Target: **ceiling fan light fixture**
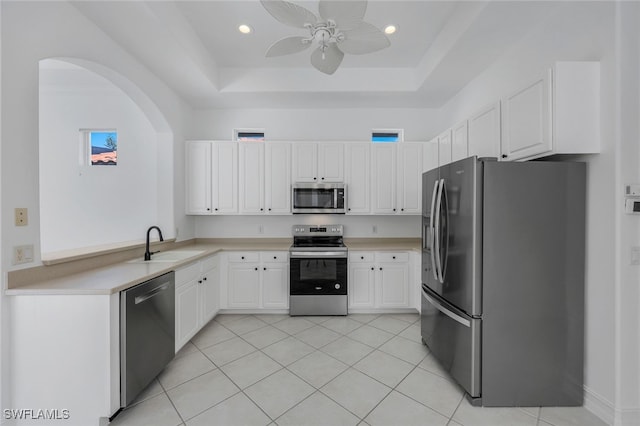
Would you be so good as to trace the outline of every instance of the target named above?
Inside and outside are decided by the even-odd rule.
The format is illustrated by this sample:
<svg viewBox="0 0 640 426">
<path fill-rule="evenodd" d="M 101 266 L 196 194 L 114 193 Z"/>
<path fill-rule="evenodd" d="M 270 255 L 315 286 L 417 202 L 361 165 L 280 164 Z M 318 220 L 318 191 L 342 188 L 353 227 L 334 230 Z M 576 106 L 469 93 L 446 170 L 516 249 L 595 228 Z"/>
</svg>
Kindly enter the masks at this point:
<svg viewBox="0 0 640 426">
<path fill-rule="evenodd" d="M 384 33 L 388 35 L 394 34 L 395 33 L 397 29 L 395 25 L 387 25 L 384 29 Z"/>
<path fill-rule="evenodd" d="M 244 24 L 242 24 L 238 26 L 238 30 L 243 34 L 249 34 L 252 32 L 252 28 L 248 25 Z"/>
</svg>

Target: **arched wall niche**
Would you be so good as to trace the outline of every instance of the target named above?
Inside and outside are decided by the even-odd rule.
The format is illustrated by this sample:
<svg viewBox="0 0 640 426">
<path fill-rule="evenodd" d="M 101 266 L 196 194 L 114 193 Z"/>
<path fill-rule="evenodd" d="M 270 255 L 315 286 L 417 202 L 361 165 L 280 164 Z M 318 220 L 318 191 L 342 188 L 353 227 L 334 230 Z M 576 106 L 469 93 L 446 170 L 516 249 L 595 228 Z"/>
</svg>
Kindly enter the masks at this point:
<svg viewBox="0 0 640 426">
<path fill-rule="evenodd" d="M 146 228 L 159 224 L 166 239 L 175 237 L 173 210 L 173 132 L 163 114 L 144 92 L 124 76 L 101 64 L 77 58 L 58 57 L 44 59 L 39 62 L 39 164 L 40 236 L 42 261 L 54 261 L 67 257 L 137 244 L 144 240 Z M 107 130 L 117 132 L 117 165 L 92 165 L 88 153 L 86 134 L 88 130 Z"/>
</svg>

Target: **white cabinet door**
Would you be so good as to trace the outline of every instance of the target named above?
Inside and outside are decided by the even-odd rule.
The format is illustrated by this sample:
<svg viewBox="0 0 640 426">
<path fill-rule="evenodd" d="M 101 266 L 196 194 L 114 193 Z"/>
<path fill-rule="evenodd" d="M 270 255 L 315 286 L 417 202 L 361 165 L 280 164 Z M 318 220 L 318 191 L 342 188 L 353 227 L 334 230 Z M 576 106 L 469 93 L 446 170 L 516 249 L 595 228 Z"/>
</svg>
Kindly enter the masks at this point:
<svg viewBox="0 0 640 426">
<path fill-rule="evenodd" d="M 205 141 L 191 141 L 186 143 L 186 208 L 187 214 L 212 214 L 212 200 L 211 159 L 211 142 Z"/>
<path fill-rule="evenodd" d="M 311 143 L 296 142 L 292 144 L 293 146 L 293 182 L 318 182 L 317 155 L 317 144 Z"/>
<path fill-rule="evenodd" d="M 380 263 L 378 272 L 380 297 L 379 298 L 379 306 L 385 308 L 409 308 L 409 303 L 408 287 L 409 281 L 409 267 L 408 263 Z"/>
<path fill-rule="evenodd" d="M 318 182 L 344 182 L 344 143 L 318 143 Z"/>
<path fill-rule="evenodd" d="M 453 127 L 452 132 L 452 140 L 451 153 L 452 161 L 456 161 L 468 157 L 468 125 L 466 120 Z"/>
<path fill-rule="evenodd" d="M 345 181 L 347 188 L 347 210 L 348 214 L 366 214 L 370 213 L 370 183 L 371 179 L 370 166 L 370 149 L 371 143 L 346 143 L 345 148 L 346 167 L 345 170 Z"/>
<path fill-rule="evenodd" d="M 266 143 L 266 149 L 265 172 L 265 202 L 267 214 L 291 214 L 291 175 L 290 171 L 291 159 L 291 143 Z"/>
<path fill-rule="evenodd" d="M 444 132 L 438 136 L 439 152 L 439 166 L 445 165 L 450 163 L 452 159 L 452 146 L 451 129 L 449 129 Z"/>
<path fill-rule="evenodd" d="M 203 261 L 203 265 L 207 265 L 208 269 L 203 272 L 200 282 L 200 298 L 202 303 L 201 314 L 201 326 L 203 326 L 209 322 L 218 312 L 220 304 L 220 275 L 216 260 L 212 262 L 207 260 Z"/>
<path fill-rule="evenodd" d="M 260 283 L 259 264 L 255 263 L 241 263 L 237 264 L 229 264 L 228 271 L 228 308 L 258 308 L 260 304 Z"/>
<path fill-rule="evenodd" d="M 468 152 L 469 156 L 475 155 L 479 157 L 499 157 L 500 153 L 501 138 L 500 133 L 500 101 L 483 109 L 468 120 Z"/>
<path fill-rule="evenodd" d="M 390 143 L 378 143 L 371 146 L 372 198 L 372 212 L 379 214 L 395 214 L 396 210 L 396 190 L 397 186 L 396 181 L 397 177 L 396 170 L 396 144 Z"/>
<path fill-rule="evenodd" d="M 200 328 L 200 315 L 199 292 L 199 286 L 198 281 L 194 280 L 176 289 L 175 310 L 175 317 L 176 323 L 175 334 L 175 346 L 177 351 L 193 337 L 197 333 Z"/>
<path fill-rule="evenodd" d="M 397 188 L 399 213 L 404 214 L 420 214 L 422 205 L 421 203 L 422 147 L 422 143 L 401 143 L 398 147 L 398 161 L 398 190 Z"/>
<path fill-rule="evenodd" d="M 375 270 L 374 263 L 353 263 L 349 265 L 349 308 L 375 308 Z"/>
<path fill-rule="evenodd" d="M 544 76 L 532 82 L 521 89 L 502 99 L 502 153 L 501 157 L 507 160 L 514 160 L 527 157 L 552 150 L 551 127 L 551 69 Z"/>
<path fill-rule="evenodd" d="M 234 142 L 214 142 L 212 145 L 212 187 L 213 193 L 212 197 L 213 209 L 214 214 L 237 213 L 238 209 L 238 145 Z"/>
<path fill-rule="evenodd" d="M 247 214 L 260 214 L 265 212 L 264 201 L 265 189 L 264 170 L 265 148 L 263 142 L 243 142 L 239 144 L 240 149 L 239 160 L 240 158 L 239 175 L 239 196 L 240 202 L 239 209 L 240 213 Z"/>
<path fill-rule="evenodd" d="M 424 144 L 423 148 L 422 165 L 422 171 L 425 172 L 434 169 L 438 167 L 439 155 L 439 147 L 437 138 L 436 138 Z"/>
<path fill-rule="evenodd" d="M 277 308 L 284 309 L 288 308 L 288 269 L 286 264 L 282 264 L 264 263 L 262 267 L 262 307 L 267 308 Z"/>
</svg>

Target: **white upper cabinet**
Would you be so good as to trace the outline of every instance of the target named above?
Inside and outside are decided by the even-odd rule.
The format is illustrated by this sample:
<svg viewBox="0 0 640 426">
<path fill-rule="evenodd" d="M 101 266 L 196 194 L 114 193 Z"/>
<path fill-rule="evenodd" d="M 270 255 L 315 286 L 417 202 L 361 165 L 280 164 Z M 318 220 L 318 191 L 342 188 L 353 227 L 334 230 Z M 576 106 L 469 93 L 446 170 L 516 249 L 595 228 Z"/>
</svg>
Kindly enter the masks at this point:
<svg viewBox="0 0 640 426">
<path fill-rule="evenodd" d="M 440 166 L 445 165 L 450 163 L 452 159 L 452 145 L 451 128 L 442 133 L 437 137 L 439 148 L 439 160 L 438 162 Z"/>
<path fill-rule="evenodd" d="M 297 143 L 293 143 L 293 162 L 292 166 L 294 182 L 318 182 L 317 151 L 317 143 L 295 142 Z"/>
<path fill-rule="evenodd" d="M 468 120 L 468 155 L 482 157 L 500 157 L 501 138 L 500 133 L 500 102 L 497 102 L 484 108 L 474 115 Z"/>
<path fill-rule="evenodd" d="M 211 175 L 212 171 L 211 166 L 211 142 L 205 141 L 191 141 L 186 143 L 186 208 L 188 214 L 212 214 L 212 208 L 211 199 L 212 193 L 211 187 L 212 183 Z"/>
<path fill-rule="evenodd" d="M 331 142 L 321 143 L 315 143 L 299 142 L 293 144 L 293 182 L 330 183 L 344 181 L 344 144 Z"/>
<path fill-rule="evenodd" d="M 502 158 L 508 160 L 516 160 L 534 158 L 546 155 L 564 153 L 596 153 L 600 151 L 600 68 L 598 62 L 558 62 L 553 69 L 549 69 L 544 75 L 502 99 Z"/>
<path fill-rule="evenodd" d="M 238 209 L 238 147 L 237 143 L 231 142 L 214 142 L 212 145 L 212 201 L 214 214 L 220 214 L 237 213 Z"/>
<path fill-rule="evenodd" d="M 344 143 L 318 143 L 318 182 L 344 182 Z"/>
<path fill-rule="evenodd" d="M 221 214 L 236 213 L 238 209 L 238 148 L 235 142 L 188 141 L 186 145 L 186 205 L 188 214 Z"/>
<path fill-rule="evenodd" d="M 239 209 L 241 214 L 291 214 L 290 201 L 290 190 L 291 182 L 290 175 L 291 153 L 291 145 L 287 143 L 247 142 L 240 142 L 239 192 L 240 204 Z"/>
<path fill-rule="evenodd" d="M 345 144 L 345 181 L 347 188 L 347 196 L 346 200 L 347 206 L 347 214 L 366 214 L 370 213 L 370 184 L 371 180 L 370 165 L 370 149 L 371 143 L 349 143 Z"/>
<path fill-rule="evenodd" d="M 395 214 L 396 210 L 396 196 L 397 180 L 396 168 L 397 164 L 396 155 L 396 143 L 374 143 L 371 147 L 371 165 L 372 187 L 372 213 L 377 214 Z"/>
<path fill-rule="evenodd" d="M 265 172 L 264 168 L 265 158 L 265 147 L 263 142 L 239 142 L 239 197 L 240 201 L 239 206 L 239 210 L 241 214 L 260 214 L 265 212 Z"/>
<path fill-rule="evenodd" d="M 397 200 L 400 214 L 421 214 L 421 209 L 422 155 L 423 143 L 398 143 L 398 177 Z"/>
<path fill-rule="evenodd" d="M 265 202 L 267 214 L 291 214 L 291 176 L 290 172 L 291 158 L 291 144 L 284 142 L 268 142 L 266 146 L 265 175 Z"/>
<path fill-rule="evenodd" d="M 502 99 L 502 129 L 501 158 L 509 160 L 513 160 L 526 157 L 551 150 L 552 146 L 551 135 L 551 69 L 544 76 L 534 81 L 517 91 Z"/>
<path fill-rule="evenodd" d="M 468 125 L 466 120 L 453 127 L 452 132 L 452 140 L 451 153 L 452 161 L 457 161 L 464 158 L 468 157 Z"/>
<path fill-rule="evenodd" d="M 422 171 L 425 172 L 434 169 L 438 167 L 439 155 L 439 149 L 438 140 L 439 139 L 435 138 L 430 141 L 425 143 L 423 147 L 422 154 Z"/>
</svg>

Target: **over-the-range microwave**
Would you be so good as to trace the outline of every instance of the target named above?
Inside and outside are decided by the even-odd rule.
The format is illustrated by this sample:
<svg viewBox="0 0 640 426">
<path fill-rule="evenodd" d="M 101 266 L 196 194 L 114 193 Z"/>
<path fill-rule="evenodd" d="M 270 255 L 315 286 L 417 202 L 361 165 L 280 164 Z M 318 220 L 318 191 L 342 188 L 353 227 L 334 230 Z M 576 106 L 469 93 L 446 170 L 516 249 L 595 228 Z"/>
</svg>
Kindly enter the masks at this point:
<svg viewBox="0 0 640 426">
<path fill-rule="evenodd" d="M 297 183 L 292 185 L 292 213 L 297 214 L 344 214 L 346 211 L 346 194 L 347 192 L 345 183 Z"/>
</svg>

